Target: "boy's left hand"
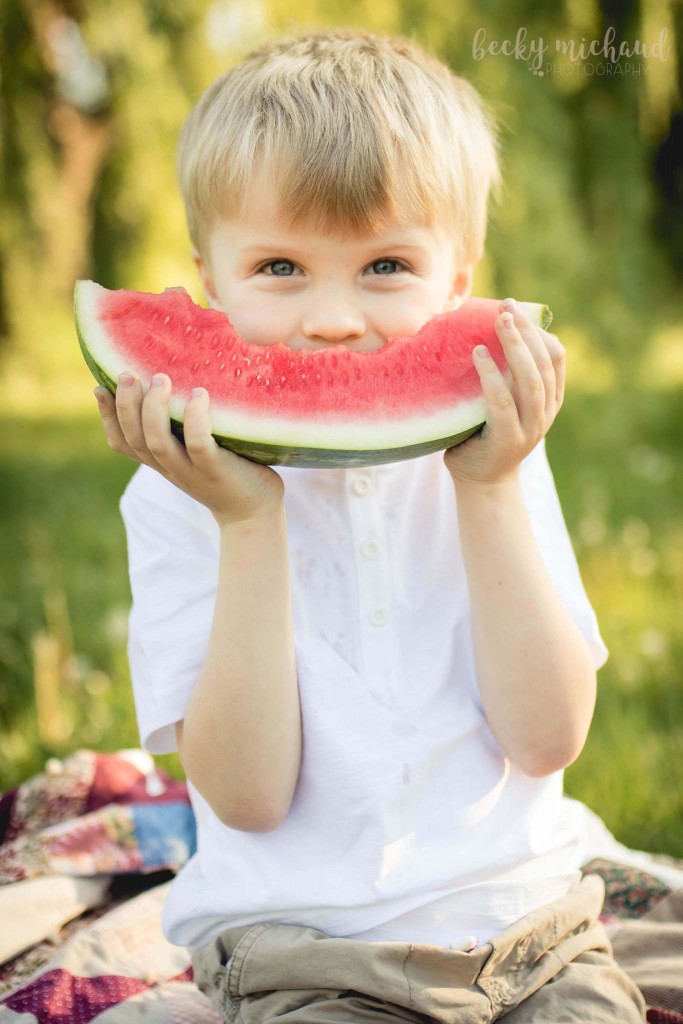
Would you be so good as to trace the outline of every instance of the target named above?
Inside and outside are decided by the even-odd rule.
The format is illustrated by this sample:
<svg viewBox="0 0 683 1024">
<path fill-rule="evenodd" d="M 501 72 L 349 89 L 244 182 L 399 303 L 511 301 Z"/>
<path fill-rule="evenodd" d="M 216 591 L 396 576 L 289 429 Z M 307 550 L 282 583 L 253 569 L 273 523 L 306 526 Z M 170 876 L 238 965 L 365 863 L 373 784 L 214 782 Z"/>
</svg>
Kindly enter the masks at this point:
<svg viewBox="0 0 683 1024">
<path fill-rule="evenodd" d="M 488 408 L 487 420 L 482 430 L 467 440 L 446 450 L 444 454 L 444 461 L 456 485 L 460 482 L 498 483 L 517 476 L 519 465 L 547 433 L 562 405 L 565 381 L 565 350 L 557 337 L 532 324 L 514 301 L 507 299 L 500 303 L 501 315 L 497 318 L 495 326 L 514 382 L 508 385 L 493 359 L 489 356 L 482 358 L 473 352 L 473 359 L 479 374 Z M 509 329 L 505 321 L 510 316 L 512 312 Z"/>
</svg>

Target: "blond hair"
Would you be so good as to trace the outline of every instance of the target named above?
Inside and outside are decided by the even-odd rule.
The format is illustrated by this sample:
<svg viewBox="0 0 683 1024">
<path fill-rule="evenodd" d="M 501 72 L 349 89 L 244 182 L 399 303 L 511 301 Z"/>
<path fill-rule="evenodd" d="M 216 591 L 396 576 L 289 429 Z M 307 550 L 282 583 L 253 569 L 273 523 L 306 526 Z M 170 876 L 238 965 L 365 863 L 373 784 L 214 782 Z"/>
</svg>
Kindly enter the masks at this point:
<svg viewBox="0 0 683 1024">
<path fill-rule="evenodd" d="M 275 192 L 283 216 L 292 227 L 310 218 L 324 231 L 377 234 L 389 220 L 444 227 L 452 233 L 458 257 L 477 261 L 483 249 L 490 193 L 497 199 L 501 181 L 498 157 L 498 127 L 490 109 L 473 86 L 411 40 L 352 29 L 334 29 L 290 35 L 259 47 L 208 86 L 182 127 L 178 144 L 177 171 L 191 239 L 204 261 L 208 262 L 208 237 L 216 220 L 238 217 L 257 165 L 263 168 Z"/>
</svg>

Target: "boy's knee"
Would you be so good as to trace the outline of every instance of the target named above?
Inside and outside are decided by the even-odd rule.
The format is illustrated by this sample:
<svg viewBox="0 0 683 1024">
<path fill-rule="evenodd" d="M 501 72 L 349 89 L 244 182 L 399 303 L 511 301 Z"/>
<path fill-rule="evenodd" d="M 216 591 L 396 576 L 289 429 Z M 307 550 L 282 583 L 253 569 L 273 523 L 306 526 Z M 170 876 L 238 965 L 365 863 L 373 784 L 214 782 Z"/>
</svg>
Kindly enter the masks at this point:
<svg viewBox="0 0 683 1024">
<path fill-rule="evenodd" d="M 610 954 L 600 950 L 587 950 L 568 963 L 549 981 L 504 1017 L 506 1024 L 608 1024 L 643 1024 L 646 1020 L 646 1005 L 642 994 L 637 986 Z"/>
</svg>

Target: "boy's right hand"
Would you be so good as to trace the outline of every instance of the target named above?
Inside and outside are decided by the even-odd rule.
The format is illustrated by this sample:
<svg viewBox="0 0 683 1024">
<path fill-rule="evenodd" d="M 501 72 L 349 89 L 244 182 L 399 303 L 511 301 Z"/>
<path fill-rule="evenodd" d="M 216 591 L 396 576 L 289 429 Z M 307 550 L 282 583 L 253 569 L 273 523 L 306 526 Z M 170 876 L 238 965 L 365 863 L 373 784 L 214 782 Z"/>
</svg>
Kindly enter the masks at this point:
<svg viewBox="0 0 683 1024">
<path fill-rule="evenodd" d="M 199 396 L 192 395 L 186 405 L 183 428 L 184 446 L 171 432 L 168 404 L 173 384 L 167 375 L 154 375 L 163 379 L 161 386 L 151 385 L 144 394 L 140 379 L 130 371 L 131 386 L 124 386 L 120 375 L 115 398 L 103 386 L 95 389 L 109 447 L 113 450 L 155 469 L 169 481 L 209 508 L 220 525 L 259 518 L 275 510 L 282 504 L 284 485 L 280 476 L 270 467 L 252 462 L 221 447 L 212 436 L 209 415 L 210 399 L 206 390 Z"/>
</svg>

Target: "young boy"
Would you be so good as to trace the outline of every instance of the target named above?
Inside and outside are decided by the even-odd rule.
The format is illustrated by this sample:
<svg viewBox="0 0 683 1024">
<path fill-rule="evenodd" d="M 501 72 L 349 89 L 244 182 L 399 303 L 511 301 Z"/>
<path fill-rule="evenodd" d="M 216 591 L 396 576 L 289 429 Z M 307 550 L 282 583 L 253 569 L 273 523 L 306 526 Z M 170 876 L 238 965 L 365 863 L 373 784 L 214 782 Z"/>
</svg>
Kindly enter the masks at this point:
<svg viewBox="0 0 683 1024">
<path fill-rule="evenodd" d="M 120 501 L 128 539 L 132 595 L 129 654 L 142 742 L 153 754 L 179 750 L 197 819 L 199 849 L 175 879 L 162 918 L 167 939 L 191 950 L 196 981 L 228 1022 L 438 1021 L 443 1022 L 635 1022 L 645 1020 L 643 996 L 615 961 L 599 916 L 605 892 L 601 877 L 580 874 L 585 850 L 580 828 L 562 794 L 564 769 L 583 748 L 595 704 L 596 672 L 608 656 L 577 568 L 543 444 L 564 397 L 564 350 L 555 336 L 536 329 L 512 302 L 495 324 L 512 373 L 510 387 L 490 358 L 475 359 L 490 412 L 482 432 L 447 452 L 357 471 L 262 467 L 217 447 L 210 434 L 210 397 L 204 391 L 187 402 L 184 447 L 169 430 L 170 377 L 143 393 L 139 378 L 103 398 L 102 413 L 110 446 L 141 463 Z M 208 88 L 182 129 L 178 171 L 204 294 L 250 343 L 376 351 L 393 335 L 414 334 L 431 317 L 466 300 L 484 243 L 489 192 L 499 184 L 495 127 L 476 90 L 410 41 L 348 30 L 301 34 L 258 49 Z"/>
</svg>

